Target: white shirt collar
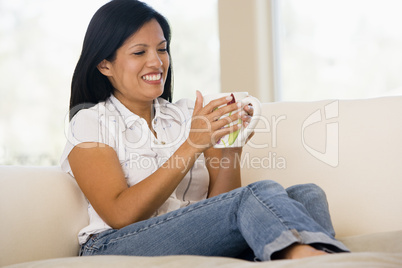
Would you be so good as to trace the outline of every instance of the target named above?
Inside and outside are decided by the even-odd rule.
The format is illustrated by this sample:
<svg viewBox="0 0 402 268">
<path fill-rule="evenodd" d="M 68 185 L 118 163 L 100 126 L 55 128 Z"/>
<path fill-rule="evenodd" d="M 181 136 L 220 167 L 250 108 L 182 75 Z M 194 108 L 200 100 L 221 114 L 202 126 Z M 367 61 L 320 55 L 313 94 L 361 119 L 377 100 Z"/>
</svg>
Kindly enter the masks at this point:
<svg viewBox="0 0 402 268">
<path fill-rule="evenodd" d="M 171 103 L 166 100 L 161 98 L 158 98 L 154 100 L 155 117 L 154 115 L 155 119 L 161 118 L 163 119 L 174 120 L 180 123 L 184 121 L 184 116 L 181 111 L 177 108 Z M 142 118 L 132 112 L 125 106 L 112 94 L 111 95 L 108 100 L 109 100 L 111 104 L 117 111 L 121 116 L 124 121 L 126 128 L 130 128 L 132 124 L 138 120 Z"/>
<path fill-rule="evenodd" d="M 184 121 L 184 116 L 181 110 L 178 108 L 173 104 L 162 98 L 158 98 L 154 100 L 155 114 L 155 118 L 159 118 L 171 120 L 174 120 L 180 123 Z"/>
</svg>

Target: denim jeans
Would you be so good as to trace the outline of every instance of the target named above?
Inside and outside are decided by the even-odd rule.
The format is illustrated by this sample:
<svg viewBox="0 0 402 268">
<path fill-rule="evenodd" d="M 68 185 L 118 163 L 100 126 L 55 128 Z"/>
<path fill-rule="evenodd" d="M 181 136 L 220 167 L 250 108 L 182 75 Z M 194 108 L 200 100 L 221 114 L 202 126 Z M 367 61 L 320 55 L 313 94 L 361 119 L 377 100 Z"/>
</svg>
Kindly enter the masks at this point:
<svg viewBox="0 0 402 268">
<path fill-rule="evenodd" d="M 264 261 L 270 260 L 273 254 L 295 243 L 308 244 L 315 247 L 335 252 L 347 252 L 348 250 L 343 244 L 335 239 L 325 194 L 319 187 L 312 184 L 299 185 L 291 187 L 286 190 L 280 185 L 273 181 L 260 181 L 238 189 L 199 202 L 154 218 L 135 223 L 117 230 L 113 229 L 92 236 L 81 248 L 81 255 L 122 255 L 145 256 L 192 255 L 238 257 L 249 251 L 258 259 Z"/>
</svg>

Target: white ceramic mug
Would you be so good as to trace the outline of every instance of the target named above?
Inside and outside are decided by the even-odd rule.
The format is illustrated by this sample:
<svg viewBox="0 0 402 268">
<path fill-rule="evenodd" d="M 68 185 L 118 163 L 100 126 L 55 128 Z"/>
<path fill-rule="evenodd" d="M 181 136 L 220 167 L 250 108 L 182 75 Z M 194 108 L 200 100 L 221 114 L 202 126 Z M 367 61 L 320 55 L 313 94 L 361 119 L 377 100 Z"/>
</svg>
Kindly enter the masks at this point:
<svg viewBox="0 0 402 268">
<path fill-rule="evenodd" d="M 252 133 L 256 126 L 259 120 L 261 113 L 261 105 L 258 99 L 249 95 L 248 92 L 235 92 L 231 93 L 224 93 L 210 94 L 203 96 L 204 100 L 204 106 L 214 99 L 216 99 L 229 96 L 233 94 L 235 102 L 241 102 L 243 107 L 238 109 L 242 110 L 245 105 L 252 104 L 254 110 L 252 118 L 249 124 L 244 128 L 241 118 L 238 122 L 231 123 L 234 124 L 240 123 L 242 127 L 238 130 L 223 137 L 214 145 L 214 148 L 240 147 L 244 146 L 248 137 Z M 227 114 L 221 117 L 225 117 L 231 114 Z"/>
</svg>

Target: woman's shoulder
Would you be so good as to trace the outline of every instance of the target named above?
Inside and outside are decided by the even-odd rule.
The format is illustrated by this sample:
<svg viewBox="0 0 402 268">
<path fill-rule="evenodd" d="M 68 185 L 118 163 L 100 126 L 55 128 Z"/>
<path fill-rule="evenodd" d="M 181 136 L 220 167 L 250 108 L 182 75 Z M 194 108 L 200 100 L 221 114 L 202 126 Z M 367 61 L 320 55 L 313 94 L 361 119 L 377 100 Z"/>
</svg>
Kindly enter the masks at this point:
<svg viewBox="0 0 402 268">
<path fill-rule="evenodd" d="M 74 144 L 81 142 L 104 142 L 101 137 L 105 138 L 104 137 L 108 128 L 114 123 L 106 122 L 107 118 L 114 119 L 114 121 L 118 121 L 118 115 L 116 111 L 112 109 L 108 108 L 107 101 L 105 102 L 99 102 L 98 104 L 79 110 L 72 118 L 69 124 L 69 135 L 76 140 L 79 139 Z"/>
<path fill-rule="evenodd" d="M 121 116 L 121 114 L 111 102 L 110 98 L 105 101 L 95 104 L 79 110 L 72 118 L 70 122 L 70 126 L 81 125 L 86 128 L 92 127 L 96 127 L 99 125 L 112 125 L 116 124 L 121 123 L 119 119 Z"/>
<path fill-rule="evenodd" d="M 83 121 L 84 122 L 95 121 L 99 121 L 100 118 L 106 113 L 107 109 L 106 102 L 99 102 L 99 103 L 91 105 L 86 105 L 85 108 L 80 109 L 79 111 L 75 113 L 75 115 L 71 118 L 71 122 L 79 122 Z"/>
<path fill-rule="evenodd" d="M 96 110 L 95 110 L 91 108 L 86 108 L 78 111 L 72 118 L 70 122 L 70 125 L 74 125 L 78 123 L 90 122 L 94 122 L 98 121 L 99 118 L 97 113 Z"/>
</svg>

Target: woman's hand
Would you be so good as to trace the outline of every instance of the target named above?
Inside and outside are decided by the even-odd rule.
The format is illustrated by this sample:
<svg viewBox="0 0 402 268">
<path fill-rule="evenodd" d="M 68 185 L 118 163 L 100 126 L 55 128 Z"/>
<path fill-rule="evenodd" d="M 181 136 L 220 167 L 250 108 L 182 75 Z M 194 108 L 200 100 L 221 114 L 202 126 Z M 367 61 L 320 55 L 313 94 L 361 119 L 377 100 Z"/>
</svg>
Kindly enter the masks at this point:
<svg viewBox="0 0 402 268">
<path fill-rule="evenodd" d="M 240 103 L 235 103 L 226 105 L 231 99 L 233 97 L 223 97 L 212 101 L 203 107 L 203 98 L 201 93 L 197 91 L 197 96 L 194 109 L 189 136 L 187 140 L 189 144 L 196 148 L 201 152 L 202 152 L 214 145 L 219 139 L 226 135 L 239 129 L 241 127 L 237 125 L 226 126 L 241 118 L 242 113 L 238 112 L 232 112 L 238 110 L 241 108 Z M 230 116 L 220 117 L 231 112 L 233 113 Z"/>
<path fill-rule="evenodd" d="M 242 147 L 228 147 L 224 148 L 210 148 L 204 152 L 205 158 L 211 161 L 207 161 L 207 167 L 210 174 L 210 183 L 208 197 L 215 196 L 237 188 L 241 186 L 240 165 L 241 167 L 240 159 L 242 151 Z M 243 127 L 247 127 L 254 113 L 254 108 L 250 105 L 245 105 L 241 111 L 241 115 L 237 113 L 243 122 Z M 253 136 L 254 132 L 252 132 L 248 137 L 247 141 Z M 216 163 L 220 163 L 217 166 Z M 218 161 L 214 160 L 218 159 Z"/>
<path fill-rule="evenodd" d="M 248 125 L 251 121 L 252 117 L 254 113 L 254 110 L 251 104 L 249 104 L 245 106 L 244 105 L 243 110 L 244 112 L 241 118 L 241 119 L 243 123 L 243 127 L 247 127 Z M 248 137 L 245 144 L 254 136 L 254 130 Z"/>
<path fill-rule="evenodd" d="M 243 122 L 243 126 L 246 127 L 247 127 L 249 123 L 250 123 L 254 112 L 253 106 L 250 104 L 243 106 L 243 110 L 244 112 L 241 118 L 241 119 Z"/>
<path fill-rule="evenodd" d="M 242 110 L 241 118 L 243 125 L 244 128 L 248 126 L 248 125 L 251 121 L 254 111 L 254 110 L 251 104 L 247 104 L 249 105 L 245 105 Z M 226 148 L 221 148 L 223 156 L 225 157 L 229 155 L 236 154 L 241 154 L 242 152 L 242 147 L 228 147 Z M 248 137 L 246 141 L 246 143 L 251 139 L 254 134 L 254 130 Z"/>
</svg>

